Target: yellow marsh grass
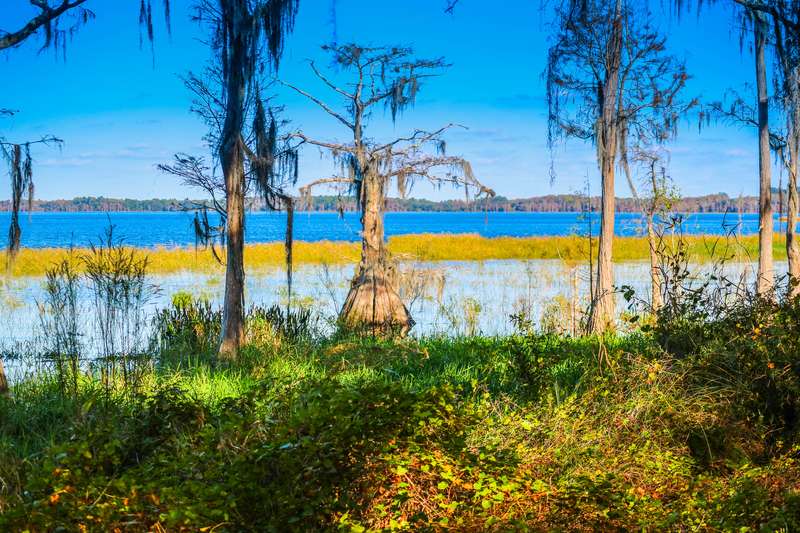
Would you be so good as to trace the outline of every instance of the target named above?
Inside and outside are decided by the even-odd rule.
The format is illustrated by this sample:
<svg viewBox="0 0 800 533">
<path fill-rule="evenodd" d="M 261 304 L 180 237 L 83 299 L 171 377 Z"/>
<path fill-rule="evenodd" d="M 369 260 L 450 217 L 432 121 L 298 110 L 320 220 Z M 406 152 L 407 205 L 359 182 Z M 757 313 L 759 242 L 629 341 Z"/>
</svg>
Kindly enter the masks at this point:
<svg viewBox="0 0 800 533">
<path fill-rule="evenodd" d="M 582 262 L 587 260 L 588 239 L 578 236 L 556 237 L 504 237 L 488 238 L 473 234 L 415 234 L 390 237 L 387 248 L 399 259 L 427 261 L 513 259 L 561 259 L 568 262 Z M 217 263 L 210 251 L 191 247 L 177 248 L 158 247 L 140 250 L 149 256 L 151 273 L 171 273 L 183 271 L 208 272 L 223 272 L 223 267 Z M 757 258 L 757 235 L 735 239 L 711 236 L 687 236 L 690 260 L 703 261 L 725 257 L 741 260 Z M 345 264 L 358 262 L 360 243 L 322 241 L 317 242 L 296 242 L 294 249 L 294 264 Z M 10 272 L 15 276 L 40 276 L 52 264 L 67 256 L 67 248 L 30 249 L 22 248 Z M 251 270 L 282 266 L 284 259 L 283 242 L 247 245 L 245 253 L 246 264 Z M 617 261 L 631 261 L 648 259 L 648 245 L 646 239 L 639 237 L 615 238 L 613 258 Z M 774 255 L 777 259 L 785 257 L 783 236 L 775 235 Z M 86 249 L 77 249 L 73 252 L 78 256 L 88 253 Z"/>
</svg>

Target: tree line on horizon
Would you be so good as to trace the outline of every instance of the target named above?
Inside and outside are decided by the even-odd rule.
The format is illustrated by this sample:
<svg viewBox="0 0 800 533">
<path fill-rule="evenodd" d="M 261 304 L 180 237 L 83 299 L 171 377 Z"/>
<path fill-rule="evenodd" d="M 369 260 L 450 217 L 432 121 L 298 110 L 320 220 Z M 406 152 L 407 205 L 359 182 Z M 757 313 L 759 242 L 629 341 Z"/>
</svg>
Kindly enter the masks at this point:
<svg viewBox="0 0 800 533">
<path fill-rule="evenodd" d="M 509 198 L 499 195 L 476 202 L 462 199 L 434 200 L 411 197 L 404 198 L 391 196 L 386 198 L 386 211 L 393 212 L 582 212 L 588 209 L 595 212 L 600 211 L 601 197 L 593 196 L 590 200 L 579 194 L 554 194 L 524 198 Z M 191 212 L 202 199 L 175 199 L 165 198 L 139 199 L 84 196 L 71 199 L 44 200 L 34 199 L 29 211 L 36 212 Z M 724 192 L 699 196 L 686 196 L 675 198 L 670 206 L 673 212 L 685 214 L 704 213 L 759 213 L 759 196 L 732 197 Z M 353 212 L 358 210 L 357 202 L 352 198 L 335 195 L 316 195 L 306 199 L 295 198 L 299 210 L 317 212 Z M 641 201 L 633 197 L 617 197 L 615 207 L 617 213 L 641 213 Z M 245 208 L 249 211 L 270 211 L 269 207 L 258 197 L 248 197 Z M 785 214 L 785 201 L 781 202 L 778 190 L 773 190 L 772 205 L 774 213 Z M 13 206 L 10 200 L 0 200 L 0 212 L 12 212 Z"/>
<path fill-rule="evenodd" d="M 461 188 L 476 206 L 494 201 L 495 193 L 475 175 L 469 161 L 448 151 L 445 135 L 460 124 L 444 124 L 436 130 L 411 130 L 393 139 L 373 139 L 368 133 L 380 110 L 392 122 L 415 103 L 419 91 L 433 77 L 442 75 L 448 66 L 443 57 L 418 58 L 409 47 L 332 43 L 321 46 L 326 68 L 308 63 L 319 84 L 313 91 L 278 78 L 280 59 L 297 17 L 299 0 L 198 0 L 189 15 L 208 32 L 209 61 L 203 68 L 185 75 L 186 86 L 193 99 L 192 110 L 209 126 L 205 139 L 212 157 L 180 153 L 159 168 L 208 196 L 194 205 L 197 236 L 227 265 L 220 356 L 235 358 L 244 338 L 244 228 L 247 197 L 258 197 L 270 209 L 287 211 L 286 255 L 288 284 L 291 288 L 292 213 L 304 201 L 313 201 L 312 187 L 331 187 L 361 213 L 362 256 L 340 316 L 341 324 L 375 333 L 405 333 L 414 323 L 395 287 L 394 268 L 385 247 L 383 215 L 391 207 L 390 190 L 405 198 L 416 179 Z M 800 279 L 800 245 L 795 237 L 798 206 L 797 163 L 800 150 L 800 3 L 786 0 L 725 0 L 735 9 L 742 42 L 754 45 L 756 94 L 751 103 L 739 96 L 708 104 L 685 92 L 690 74 L 682 60 L 671 54 L 647 4 L 630 0 L 561 0 L 552 3 L 548 26 L 550 36 L 545 75 L 548 107 L 548 143 L 552 149 L 571 138 L 594 145 L 601 181 L 599 250 L 593 279 L 588 331 L 601 334 L 613 326 L 615 292 L 613 266 L 614 214 L 626 204 L 614 195 L 617 173 L 626 178 L 640 211 L 646 216 L 650 242 L 654 309 L 662 281 L 656 260 L 656 219 L 674 209 L 676 194 L 667 169 L 669 143 L 677 136 L 679 122 L 699 114 L 700 124 L 724 120 L 758 129 L 760 250 L 757 283 L 761 296 L 774 296 L 775 276 L 772 260 L 773 206 L 770 156 L 777 156 L 787 171 L 786 243 L 790 277 Z M 20 30 L 0 35 L 0 50 L 13 48 L 32 36 L 42 35 L 45 48 L 66 46 L 65 36 L 95 18 L 86 0 L 28 0 L 40 12 Z M 33 205 L 32 144 L 60 144 L 60 139 L 49 137 L 20 143 L 0 140 L 12 180 L 10 256 L 20 247 L 18 216 L 24 198 Z M 330 138 L 314 138 L 291 126 L 270 94 L 270 85 L 277 82 L 306 98 L 340 130 Z M 287 191 L 297 183 L 300 152 L 308 146 L 328 154 L 335 162 L 330 176 L 302 186 L 300 204 Z M 153 42 L 152 2 L 137 0 L 141 38 Z M 674 0 L 675 13 L 692 7 L 702 17 L 702 2 L 693 6 Z M 774 55 L 772 81 L 767 75 L 767 49 Z M 783 122 L 782 127 L 768 120 L 772 109 Z M 171 10 L 168 1 L 163 4 L 168 29 Z M 451 13 L 466 1 L 442 6 Z M 789 291 L 794 296 L 800 286 L 790 282 Z"/>
</svg>

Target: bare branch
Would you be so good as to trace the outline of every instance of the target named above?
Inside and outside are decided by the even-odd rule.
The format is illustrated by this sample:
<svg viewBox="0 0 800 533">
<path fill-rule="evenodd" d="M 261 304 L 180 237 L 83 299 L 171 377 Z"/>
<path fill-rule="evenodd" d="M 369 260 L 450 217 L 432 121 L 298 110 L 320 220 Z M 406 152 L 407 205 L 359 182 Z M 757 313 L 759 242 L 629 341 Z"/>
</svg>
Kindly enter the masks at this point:
<svg viewBox="0 0 800 533">
<path fill-rule="evenodd" d="M 375 148 L 376 152 L 382 151 L 395 146 L 400 143 L 407 142 L 413 143 L 410 148 L 417 148 L 426 143 L 440 136 L 449 129 L 456 127 L 465 129 L 469 129 L 465 126 L 451 123 L 433 132 L 429 132 L 424 130 L 417 130 L 410 136 L 398 138 L 388 143 L 379 146 Z"/>
<path fill-rule="evenodd" d="M 26 39 L 40 30 L 44 28 L 49 33 L 51 24 L 56 21 L 62 14 L 83 4 L 88 0 L 62 0 L 58 5 L 51 7 L 46 0 L 30 0 L 31 4 L 42 11 L 26 23 L 23 27 L 16 31 L 4 33 L 0 36 L 0 50 L 7 49 L 19 45 Z M 93 17 L 93 13 L 88 10 L 82 9 L 79 15 L 84 23 Z"/>
<path fill-rule="evenodd" d="M 445 13 L 452 14 L 454 13 L 454 10 L 460 1 L 461 0 L 448 0 L 447 4 L 445 8 Z"/>
<path fill-rule="evenodd" d="M 319 99 L 305 91 L 293 85 L 283 81 L 280 81 L 280 83 L 294 90 L 307 98 L 316 104 L 329 114 L 338 120 L 347 127 L 352 130 L 354 130 L 356 126 L 345 118 Z"/>
<path fill-rule="evenodd" d="M 336 177 L 324 178 L 316 180 L 306 185 L 299 188 L 300 196 L 304 196 L 310 193 L 313 188 L 323 185 L 338 184 L 347 184 L 351 185 L 356 181 L 351 178 L 340 177 Z"/>
<path fill-rule="evenodd" d="M 334 152 L 344 152 L 351 153 L 355 150 L 352 146 L 344 144 L 340 144 L 321 141 L 310 138 L 302 132 L 294 132 L 286 135 L 286 139 L 299 139 L 302 144 L 308 144 L 330 150 Z"/>
<path fill-rule="evenodd" d="M 334 84 L 317 69 L 314 61 L 309 61 L 310 66 L 312 70 L 318 78 L 322 80 L 327 86 L 341 95 L 346 98 L 351 100 L 355 98 L 355 95 L 351 94 L 344 90 L 338 87 Z"/>
</svg>

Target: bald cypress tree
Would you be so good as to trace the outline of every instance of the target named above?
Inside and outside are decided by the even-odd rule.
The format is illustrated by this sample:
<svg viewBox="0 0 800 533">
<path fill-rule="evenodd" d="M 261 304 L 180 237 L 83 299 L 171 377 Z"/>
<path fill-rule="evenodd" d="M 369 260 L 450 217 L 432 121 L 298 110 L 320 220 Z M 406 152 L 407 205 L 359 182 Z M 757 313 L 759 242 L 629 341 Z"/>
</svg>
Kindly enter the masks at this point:
<svg viewBox="0 0 800 533">
<path fill-rule="evenodd" d="M 265 110 L 259 84 L 260 72 L 277 70 L 286 37 L 292 30 L 299 2 L 295 0 L 203 0 L 197 7 L 194 19 L 208 26 L 211 34 L 210 45 L 215 56 L 215 66 L 210 75 L 219 82 L 219 98 L 209 97 L 218 105 L 217 132 L 212 136 L 213 148 L 223 176 L 222 186 L 224 197 L 224 220 L 226 273 L 222 331 L 218 355 L 224 358 L 236 358 L 244 339 L 244 294 L 245 284 L 244 251 L 245 198 L 250 178 L 270 202 L 277 197 L 286 198 L 279 184 L 287 170 L 296 174 L 296 160 L 290 151 L 276 154 L 277 125 Z M 253 124 L 247 136 L 248 123 Z M 209 95 L 208 89 L 199 89 Z"/>
<path fill-rule="evenodd" d="M 792 0 L 732 0 L 743 9 L 744 21 L 750 25 L 754 31 L 758 96 L 758 109 L 753 113 L 739 98 L 729 109 L 723 110 L 726 115 L 740 122 L 749 122 L 759 128 L 760 193 L 760 235 L 759 288 L 762 293 L 761 264 L 771 264 L 771 235 L 767 239 L 765 233 L 772 231 L 772 214 L 769 199 L 771 184 L 768 180 L 768 145 L 779 155 L 788 173 L 786 243 L 789 279 L 788 294 L 792 297 L 800 296 L 800 243 L 797 239 L 796 230 L 800 200 L 798 196 L 798 154 L 800 150 L 800 3 Z M 771 44 L 775 55 L 777 100 L 780 104 L 785 126 L 782 133 L 774 133 L 780 128 L 773 128 L 771 134 L 768 119 L 766 96 L 767 79 L 765 75 L 766 63 L 764 49 L 767 44 Z"/>
<path fill-rule="evenodd" d="M 769 111 L 767 73 L 765 56 L 769 29 L 769 21 L 763 13 L 748 11 L 754 31 L 755 57 L 755 69 L 757 93 L 759 168 L 759 259 L 757 277 L 757 293 L 763 296 L 769 296 L 775 284 L 775 279 L 773 255 L 773 226 L 771 170 L 770 152 Z"/>
<path fill-rule="evenodd" d="M 328 91 L 340 100 L 342 106 L 329 106 L 323 99 L 293 85 L 286 84 L 318 106 L 344 128 L 347 136 L 341 142 L 310 138 L 302 132 L 294 133 L 291 137 L 329 152 L 340 166 L 333 176 L 314 181 L 301 188 L 302 196 L 310 197 L 312 188 L 321 185 L 338 186 L 341 193 L 354 195 L 361 214 L 361 259 L 339 317 L 340 327 L 373 334 L 406 333 L 413 325 L 413 319 L 397 292 L 392 269 L 385 244 L 384 217 L 386 197 L 393 182 L 402 197 L 415 180 L 424 179 L 435 184 L 449 184 L 462 187 L 479 195 L 495 195 L 475 178 L 469 162 L 461 157 L 447 154 L 443 134 L 455 125 L 451 124 L 434 131 L 417 130 L 405 136 L 382 142 L 370 137 L 367 131 L 371 120 L 381 108 L 389 113 L 392 120 L 414 103 L 423 81 L 438 74 L 446 65 L 442 59 L 427 60 L 414 58 L 411 49 L 399 47 L 368 47 L 355 44 L 323 46 L 331 56 L 333 68 L 345 74 L 349 83 L 337 84 L 311 63 L 311 69 Z"/>
<path fill-rule="evenodd" d="M 688 78 L 682 63 L 666 53 L 665 39 L 656 32 L 650 23 L 649 13 L 624 0 L 617 0 L 612 3 L 595 0 L 565 0 L 556 7 L 555 33 L 548 53 L 547 86 L 549 109 L 549 143 L 552 148 L 560 139 L 577 138 L 594 143 L 601 180 L 601 221 L 596 279 L 587 329 L 595 333 L 603 333 L 614 323 L 614 290 L 612 252 L 614 233 L 615 191 L 615 172 L 618 164 L 627 158 L 628 146 L 632 139 L 648 138 L 650 142 L 662 142 L 675 134 L 677 121 L 683 110 L 694 104 L 677 105 L 677 100 Z"/>
</svg>

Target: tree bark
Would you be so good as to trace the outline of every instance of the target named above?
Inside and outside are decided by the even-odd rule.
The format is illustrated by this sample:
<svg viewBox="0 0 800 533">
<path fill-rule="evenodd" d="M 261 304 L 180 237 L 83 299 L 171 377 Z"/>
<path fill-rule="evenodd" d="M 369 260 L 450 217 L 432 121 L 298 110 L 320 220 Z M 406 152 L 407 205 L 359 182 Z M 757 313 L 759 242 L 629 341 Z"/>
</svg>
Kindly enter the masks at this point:
<svg viewBox="0 0 800 533">
<path fill-rule="evenodd" d="M 654 225 L 653 216 L 651 212 L 647 217 L 647 233 L 649 249 L 651 284 L 651 289 L 652 293 L 651 300 L 651 308 L 654 313 L 659 311 L 663 305 L 663 301 L 661 277 L 661 272 L 659 264 L 657 241 Z"/>
<path fill-rule="evenodd" d="M 757 86 L 758 102 L 759 156 L 759 259 L 757 279 L 757 293 L 762 296 L 769 295 L 774 286 L 773 241 L 773 217 L 771 201 L 771 180 L 767 85 L 765 56 L 766 36 L 764 29 L 764 22 L 759 14 L 756 14 L 755 31 L 756 82 Z"/>
<path fill-rule="evenodd" d="M 617 0 L 614 25 L 607 46 L 607 66 L 606 75 L 598 103 L 601 107 L 601 115 L 599 119 L 597 145 L 602 184 L 601 189 L 601 220 L 596 285 L 589 320 L 589 331 L 600 335 L 613 326 L 614 311 L 612 250 L 613 246 L 615 205 L 615 165 L 617 148 L 619 81 L 622 46 L 622 32 L 621 1 Z"/>
<path fill-rule="evenodd" d="M 247 44 L 250 30 L 248 7 L 245 0 L 222 0 L 223 13 L 231 18 L 229 22 L 230 35 L 227 50 L 228 57 L 222 59 L 227 65 L 225 120 L 220 143 L 219 154 L 225 181 L 226 195 L 226 233 L 227 241 L 226 274 L 222 329 L 219 351 L 220 358 L 235 359 L 244 339 L 244 293 L 245 281 L 244 258 L 244 156 L 241 144 L 241 134 L 243 126 L 246 84 L 245 73 L 247 57 Z"/>
<path fill-rule="evenodd" d="M 7 378 L 4 369 L 2 359 L 0 359 L 0 396 L 8 394 L 9 390 Z"/>
<path fill-rule="evenodd" d="M 789 296 L 796 297 L 800 295 L 800 245 L 796 238 L 796 228 L 799 202 L 797 187 L 798 155 L 798 146 L 800 140 L 796 123 L 790 132 L 789 139 L 790 161 L 791 166 L 788 178 L 787 220 L 786 231 L 786 248 L 788 264 L 789 282 Z"/>
<path fill-rule="evenodd" d="M 606 160 L 603 165 L 602 182 L 601 217 L 596 283 L 592 311 L 590 317 L 590 332 L 598 334 L 602 334 L 613 325 L 614 307 L 613 284 L 613 246 L 615 201 L 614 194 L 614 184 L 615 172 L 613 155 L 606 154 Z"/>
<path fill-rule="evenodd" d="M 384 239 L 384 224 L 385 182 L 382 177 L 368 171 L 362 183 L 362 246 L 360 263 L 339 316 L 340 326 L 357 332 L 381 336 L 398 334 L 405 335 L 414 324 L 409 312 L 401 300 L 394 286 L 394 277 L 387 260 Z"/>
</svg>

